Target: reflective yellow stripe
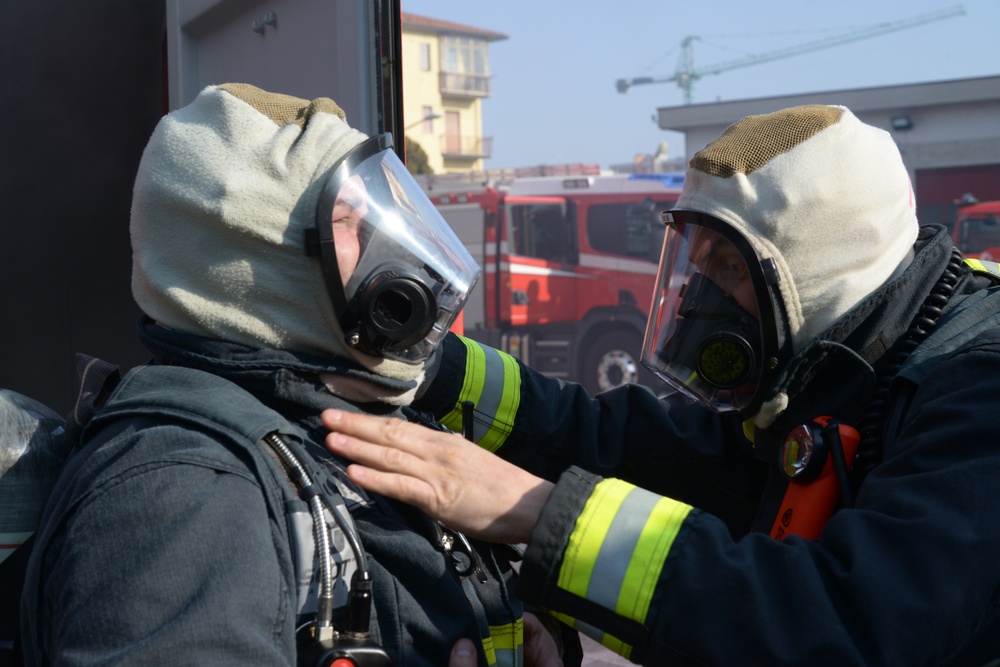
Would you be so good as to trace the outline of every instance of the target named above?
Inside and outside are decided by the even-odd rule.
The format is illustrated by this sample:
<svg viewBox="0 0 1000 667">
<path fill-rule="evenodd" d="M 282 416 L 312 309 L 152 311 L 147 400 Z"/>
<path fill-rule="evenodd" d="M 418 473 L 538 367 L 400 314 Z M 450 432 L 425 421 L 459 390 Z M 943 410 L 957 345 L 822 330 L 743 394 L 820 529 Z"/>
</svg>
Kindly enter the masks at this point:
<svg viewBox="0 0 1000 667">
<path fill-rule="evenodd" d="M 692 509 L 689 505 L 652 493 L 620 480 L 606 479 L 598 482 L 579 515 L 565 549 L 557 580 L 558 588 L 585 599 L 626 618 L 644 624 L 669 551 Z M 617 639 L 606 639 L 602 636 L 596 638 L 610 648 L 618 643 Z M 616 652 L 627 650 L 617 645 Z"/>
<path fill-rule="evenodd" d="M 523 624 L 523 619 L 519 619 L 514 623 L 497 626 L 490 626 L 493 647 L 498 650 L 515 650 L 523 645 L 523 637 L 524 633 Z"/>
<path fill-rule="evenodd" d="M 519 408 L 521 380 L 519 368 L 515 359 L 510 355 L 497 351 L 501 358 L 503 366 L 503 384 L 501 402 L 494 417 L 490 431 L 477 443 L 482 447 L 490 451 L 494 452 L 502 446 L 511 432 L 516 414 Z"/>
<path fill-rule="evenodd" d="M 568 626 L 588 636 L 626 659 L 630 659 L 633 647 L 617 638 L 594 627 L 584 623 L 568 615 L 557 612 L 550 612 L 552 616 L 559 620 Z"/>
<path fill-rule="evenodd" d="M 630 659 L 632 648 L 632 646 L 625 643 L 610 634 L 605 633 L 601 640 L 601 644 L 622 657 L 626 659 Z"/>
<path fill-rule="evenodd" d="M 486 637 L 482 641 L 488 664 L 489 665 L 497 665 L 497 659 L 493 644 L 493 640 L 492 637 Z"/>
<path fill-rule="evenodd" d="M 523 663 L 523 638 L 524 634 L 523 619 L 519 618 L 513 623 L 489 627 L 490 635 L 482 639 L 482 643 L 489 665 L 501 667 L 520 667 Z"/>
<path fill-rule="evenodd" d="M 462 433 L 462 403 L 467 400 L 478 403 L 486 380 L 485 373 L 486 365 L 484 349 L 473 342 L 463 337 L 458 337 L 466 347 L 466 362 L 462 388 L 459 395 L 457 404 L 440 422 L 454 432 Z"/>
<path fill-rule="evenodd" d="M 974 270 L 996 275 L 1000 274 L 1000 264 L 992 261 L 986 261 L 970 258 L 964 258 L 964 263 L 971 267 Z"/>
<path fill-rule="evenodd" d="M 458 337 L 466 347 L 465 375 L 456 406 L 440 422 L 454 432 L 463 432 L 462 402 L 470 401 L 474 404 L 477 418 L 481 420 L 489 419 L 489 426 L 485 433 L 475 432 L 477 444 L 492 452 L 500 448 L 510 434 L 520 402 L 521 377 L 517 362 L 512 356 L 494 349 L 484 347 L 469 339 Z"/>
<path fill-rule="evenodd" d="M 558 612 L 550 612 L 552 616 L 559 620 L 570 627 L 576 629 L 578 624 L 575 618 L 565 614 Z"/>
<path fill-rule="evenodd" d="M 622 588 L 616 612 L 641 623 L 645 623 L 650 603 L 668 553 L 684 521 L 692 508 L 669 498 L 663 497 L 657 502 L 642 531 L 628 567 Z"/>
<path fill-rule="evenodd" d="M 581 597 L 586 597 L 595 562 L 603 544 L 604 539 L 621 505 L 627 496 L 636 487 L 620 480 L 608 479 L 598 483 L 577 519 L 575 527 L 566 548 L 557 583 L 558 587 Z"/>
</svg>

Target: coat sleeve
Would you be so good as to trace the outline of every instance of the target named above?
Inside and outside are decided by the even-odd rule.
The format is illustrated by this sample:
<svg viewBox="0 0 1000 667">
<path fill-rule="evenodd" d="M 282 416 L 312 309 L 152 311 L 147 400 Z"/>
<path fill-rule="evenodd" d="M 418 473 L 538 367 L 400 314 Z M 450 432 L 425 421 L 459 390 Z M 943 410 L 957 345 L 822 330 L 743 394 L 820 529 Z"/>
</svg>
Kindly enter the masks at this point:
<svg viewBox="0 0 1000 667">
<path fill-rule="evenodd" d="M 1000 346 L 967 350 L 939 364 L 918 389 L 904 425 L 886 460 L 867 477 L 854 508 L 838 511 L 815 542 L 791 536 L 781 543 L 756 532 L 736 540 L 717 517 L 678 500 L 573 467 L 561 476 L 529 541 L 519 592 L 530 603 L 554 611 L 563 619 L 631 660 L 644 665 L 731 664 L 792 665 L 904 665 L 927 664 L 981 665 L 1000 655 L 1000 510 L 995 500 L 996 479 L 1000 479 L 1000 454 L 991 407 L 1000 388 Z"/>
<path fill-rule="evenodd" d="M 690 503 L 721 518 L 734 536 L 746 533 L 752 522 L 766 474 L 743 433 L 742 426 L 735 418 L 722 418 L 674 393 L 662 399 L 643 386 L 629 385 L 591 397 L 581 385 L 548 378 L 508 354 L 451 333 L 446 337 L 435 378 L 415 407 L 432 413 L 454 432 L 465 432 L 462 403 L 469 400 L 473 406 L 473 440 L 501 457 L 541 477 L 554 481 L 573 464 L 601 476 L 622 478 L 640 487 Z"/>
</svg>

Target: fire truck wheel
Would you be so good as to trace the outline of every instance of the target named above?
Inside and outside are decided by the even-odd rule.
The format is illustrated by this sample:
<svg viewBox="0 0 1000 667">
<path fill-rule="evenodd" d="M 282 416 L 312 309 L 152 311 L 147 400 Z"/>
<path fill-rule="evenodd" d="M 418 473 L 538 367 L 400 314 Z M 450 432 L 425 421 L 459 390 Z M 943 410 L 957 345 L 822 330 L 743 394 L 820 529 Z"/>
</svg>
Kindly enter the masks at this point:
<svg viewBox="0 0 1000 667">
<path fill-rule="evenodd" d="M 580 374 L 581 382 L 592 395 L 604 391 L 629 383 L 640 383 L 641 379 L 640 351 L 642 340 L 638 334 L 630 331 L 607 331 L 594 338 L 586 348 L 583 367 Z"/>
</svg>

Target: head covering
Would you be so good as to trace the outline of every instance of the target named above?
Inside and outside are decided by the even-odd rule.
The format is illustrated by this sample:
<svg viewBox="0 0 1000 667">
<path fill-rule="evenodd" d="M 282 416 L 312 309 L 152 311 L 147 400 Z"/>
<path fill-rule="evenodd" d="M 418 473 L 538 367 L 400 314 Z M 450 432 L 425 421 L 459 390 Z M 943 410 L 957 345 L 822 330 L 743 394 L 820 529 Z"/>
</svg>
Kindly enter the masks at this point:
<svg viewBox="0 0 1000 667">
<path fill-rule="evenodd" d="M 794 350 L 799 350 L 865 297 L 888 280 L 908 257 L 918 232 L 913 190 L 899 151 L 887 132 L 861 122 L 844 106 L 809 105 L 743 118 L 693 156 L 676 208 L 705 212 L 737 228 L 750 242 L 760 259 L 774 259 L 780 278 L 779 289 Z"/>
<path fill-rule="evenodd" d="M 347 125 L 343 111 L 329 98 L 309 100 L 264 91 L 248 84 L 226 84 L 206 87 L 192 103 L 162 118 L 143 153 L 135 184 L 130 226 L 133 252 L 132 290 L 136 302 L 147 315 L 171 329 L 261 348 L 274 348 L 320 356 L 349 358 L 382 376 L 410 380 L 420 376 L 424 366 L 366 355 L 346 345 L 323 279 L 321 262 L 305 253 L 305 230 L 313 228 L 322 187 L 336 163 L 368 137 Z"/>
</svg>

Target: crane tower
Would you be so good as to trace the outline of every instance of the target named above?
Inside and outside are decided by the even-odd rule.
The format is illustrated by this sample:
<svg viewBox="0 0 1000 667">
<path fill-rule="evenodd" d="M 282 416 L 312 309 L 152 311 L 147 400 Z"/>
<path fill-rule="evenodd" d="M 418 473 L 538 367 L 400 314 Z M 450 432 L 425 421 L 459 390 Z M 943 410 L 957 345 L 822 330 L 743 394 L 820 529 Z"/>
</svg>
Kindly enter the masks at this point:
<svg viewBox="0 0 1000 667">
<path fill-rule="evenodd" d="M 789 57 L 803 53 L 835 46 L 917 26 L 926 23 L 964 14 L 964 9 L 961 4 L 945 9 L 897 21 L 877 24 L 842 34 L 785 48 L 753 55 L 744 58 L 722 62 L 708 67 L 698 68 L 694 67 L 693 42 L 699 38 L 695 36 L 686 36 L 682 42 L 682 52 L 675 74 L 663 77 L 640 77 L 619 79 L 615 82 L 618 93 L 627 93 L 631 86 L 659 83 L 675 82 L 685 91 L 685 104 L 693 103 L 694 83 L 703 76 Z"/>
</svg>

